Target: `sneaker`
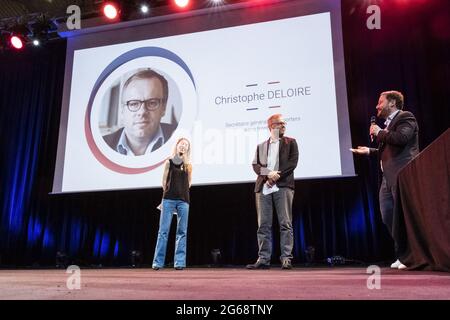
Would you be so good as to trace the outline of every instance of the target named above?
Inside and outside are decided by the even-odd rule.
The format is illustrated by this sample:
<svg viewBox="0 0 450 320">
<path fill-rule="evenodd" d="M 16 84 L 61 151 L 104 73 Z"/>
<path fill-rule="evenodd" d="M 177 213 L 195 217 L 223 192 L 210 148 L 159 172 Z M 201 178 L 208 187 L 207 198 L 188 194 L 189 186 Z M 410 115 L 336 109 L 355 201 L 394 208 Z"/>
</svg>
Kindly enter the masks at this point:
<svg viewBox="0 0 450 320">
<path fill-rule="evenodd" d="M 270 268 L 270 264 L 266 264 L 259 261 L 255 262 L 257 263 L 251 264 L 249 264 L 245 267 L 248 269 L 268 269 Z"/>
<path fill-rule="evenodd" d="M 402 263 L 397 259 L 394 263 L 391 264 L 390 268 L 394 269 L 398 269 L 399 267 Z"/>
<path fill-rule="evenodd" d="M 282 264 L 282 267 L 280 268 L 285 269 L 292 269 L 293 267 L 290 260 L 284 260 Z"/>
<path fill-rule="evenodd" d="M 400 265 L 398 267 L 399 270 L 404 270 L 408 268 L 407 266 L 402 263 L 400 263 Z"/>
<path fill-rule="evenodd" d="M 183 270 L 184 268 L 185 267 L 177 266 L 176 265 L 175 270 Z"/>
<path fill-rule="evenodd" d="M 155 270 L 159 270 L 160 268 L 161 267 L 153 266 L 152 265 L 152 269 Z"/>
</svg>

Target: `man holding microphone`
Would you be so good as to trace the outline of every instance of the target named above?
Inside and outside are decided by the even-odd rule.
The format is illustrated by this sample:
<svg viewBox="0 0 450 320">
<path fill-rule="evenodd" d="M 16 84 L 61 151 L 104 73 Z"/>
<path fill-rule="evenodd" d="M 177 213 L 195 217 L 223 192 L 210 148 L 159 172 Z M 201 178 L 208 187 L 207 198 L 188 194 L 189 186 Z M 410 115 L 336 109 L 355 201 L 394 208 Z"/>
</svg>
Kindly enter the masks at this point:
<svg viewBox="0 0 450 320">
<path fill-rule="evenodd" d="M 403 167 L 419 153 L 418 132 L 418 124 L 413 114 L 407 111 L 403 111 L 404 99 L 402 93 L 395 91 L 387 91 L 381 93 L 376 108 L 378 118 L 385 119 L 385 128 L 381 129 L 372 119 L 369 132 L 372 139 L 378 143 L 378 148 L 371 148 L 360 146 L 356 149 L 350 149 L 353 153 L 363 155 L 377 155 L 383 175 L 379 194 L 380 210 L 383 222 L 386 226 L 391 236 L 395 241 L 393 233 L 394 211 L 397 199 L 396 191 L 398 174 Z M 401 254 L 397 243 L 395 243 L 395 253 L 397 258 L 395 262 L 391 264 L 391 268 L 402 269 L 408 268 L 398 258 Z"/>
</svg>

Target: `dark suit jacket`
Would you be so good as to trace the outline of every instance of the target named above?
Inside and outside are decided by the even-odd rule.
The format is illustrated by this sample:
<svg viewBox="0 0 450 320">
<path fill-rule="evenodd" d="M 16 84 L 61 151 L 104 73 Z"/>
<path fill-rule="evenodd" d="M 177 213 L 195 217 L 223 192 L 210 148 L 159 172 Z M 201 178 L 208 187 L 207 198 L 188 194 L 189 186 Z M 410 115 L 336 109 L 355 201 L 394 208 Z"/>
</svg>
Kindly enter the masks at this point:
<svg viewBox="0 0 450 320">
<path fill-rule="evenodd" d="M 278 171 L 281 171 L 280 178 L 276 183 L 278 187 L 287 187 L 294 189 L 295 185 L 293 172 L 297 165 L 299 155 L 297 142 L 294 138 L 286 137 L 282 137 L 279 144 L 278 162 L 279 166 Z M 267 154 L 265 160 L 260 157 L 260 150 L 268 150 L 267 145 L 269 142 L 269 138 L 268 140 L 258 145 L 256 152 L 255 159 L 253 162 L 253 169 L 258 176 L 255 185 L 254 192 L 261 192 L 264 184 L 267 180 L 267 175 L 261 175 L 261 168 L 267 167 L 267 163 L 263 163 L 267 160 Z"/>
<path fill-rule="evenodd" d="M 382 162 L 383 169 L 383 173 L 389 186 L 394 186 L 397 180 L 397 176 L 400 170 L 419 153 L 418 132 L 418 125 L 413 113 L 406 111 L 399 111 L 387 128 L 379 132 L 376 138 L 379 144 L 377 149 L 371 147 L 370 152 L 372 154 L 376 154 Z"/>
<path fill-rule="evenodd" d="M 104 139 L 107 144 L 114 150 L 116 150 L 120 137 L 124 129 L 123 127 L 110 134 L 103 136 Z M 175 126 L 163 123 L 160 123 L 164 139 L 164 143 L 168 141 L 172 134 L 175 129 Z M 152 150 L 153 151 L 154 151 L 160 147 L 159 145 L 156 149 Z"/>
</svg>

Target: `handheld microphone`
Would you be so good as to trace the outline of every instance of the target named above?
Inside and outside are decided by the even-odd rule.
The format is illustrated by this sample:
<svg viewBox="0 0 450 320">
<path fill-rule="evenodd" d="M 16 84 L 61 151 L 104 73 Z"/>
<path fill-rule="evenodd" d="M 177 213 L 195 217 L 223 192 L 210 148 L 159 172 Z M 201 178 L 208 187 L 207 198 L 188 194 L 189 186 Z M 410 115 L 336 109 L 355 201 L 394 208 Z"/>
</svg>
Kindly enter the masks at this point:
<svg viewBox="0 0 450 320">
<path fill-rule="evenodd" d="M 376 124 L 376 117 L 374 116 L 372 116 L 370 120 L 371 125 Z M 373 136 L 371 133 L 370 138 L 371 136 L 371 142 L 373 142 Z"/>
</svg>

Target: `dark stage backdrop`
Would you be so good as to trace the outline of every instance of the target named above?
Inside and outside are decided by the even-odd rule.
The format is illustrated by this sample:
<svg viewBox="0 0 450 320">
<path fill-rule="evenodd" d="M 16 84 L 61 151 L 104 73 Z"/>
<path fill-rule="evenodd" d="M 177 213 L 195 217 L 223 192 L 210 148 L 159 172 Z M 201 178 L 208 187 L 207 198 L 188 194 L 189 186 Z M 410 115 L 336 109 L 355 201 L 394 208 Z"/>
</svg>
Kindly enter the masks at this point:
<svg viewBox="0 0 450 320">
<path fill-rule="evenodd" d="M 0 140 L 2 150 L 0 160 L 0 266 L 53 266 L 58 251 L 67 254 L 72 262 L 85 266 L 125 266 L 130 264 L 130 251 L 137 250 L 142 252 L 142 263 L 151 264 L 159 219 L 156 207 L 161 199 L 162 190 L 146 190 L 50 195 L 55 162 L 64 71 L 65 41 L 60 41 L 39 49 L 28 48 L 22 52 L 0 52 Z M 369 144 L 368 128 L 370 117 L 375 114 L 375 107 L 380 91 L 395 89 L 405 92 L 406 109 L 412 111 L 419 120 L 421 150 L 446 130 L 450 121 L 449 111 L 450 55 L 450 3 L 446 0 L 418 1 L 407 2 L 393 0 L 381 7 L 381 30 L 366 29 L 367 9 L 360 0 L 344 0 L 342 10 L 350 120 L 353 146 Z M 378 168 L 376 163 L 364 158 L 354 158 L 357 177 L 311 181 L 297 181 L 293 212 L 295 237 L 294 262 L 300 264 L 306 261 L 305 249 L 309 246 L 315 247 L 315 259 L 318 263 L 330 256 L 339 255 L 366 263 L 388 261 L 393 258 L 392 244 L 380 219 L 377 199 L 378 181 Z M 221 264 L 243 264 L 253 262 L 257 256 L 256 230 L 257 226 L 253 189 L 253 183 L 192 188 L 188 239 L 188 265 L 206 265 L 211 263 L 211 249 L 220 249 L 222 255 Z M 169 242 L 167 262 L 172 262 L 174 241 L 173 231 Z M 279 254 L 277 231 L 274 242 L 274 264 Z"/>
</svg>

